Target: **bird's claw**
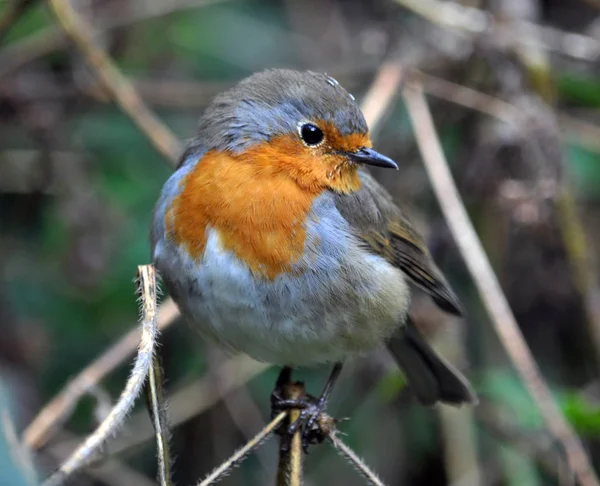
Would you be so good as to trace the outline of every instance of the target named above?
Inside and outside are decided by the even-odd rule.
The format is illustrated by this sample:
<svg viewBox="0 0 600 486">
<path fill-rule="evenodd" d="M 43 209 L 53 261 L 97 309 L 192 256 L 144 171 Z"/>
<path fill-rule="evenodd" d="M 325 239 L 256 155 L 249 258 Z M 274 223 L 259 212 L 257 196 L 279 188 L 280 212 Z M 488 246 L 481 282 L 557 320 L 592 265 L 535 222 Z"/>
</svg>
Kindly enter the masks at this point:
<svg viewBox="0 0 600 486">
<path fill-rule="evenodd" d="M 280 413 L 284 411 L 288 411 L 293 409 L 300 410 L 299 416 L 290 424 L 282 424 L 275 432 L 279 435 L 283 436 L 287 439 L 282 441 L 281 448 L 283 452 L 289 451 L 292 438 L 301 429 L 302 442 L 302 446 L 305 453 L 308 453 L 308 446 L 321 443 L 325 440 L 337 421 L 324 412 L 327 404 L 326 400 L 319 399 L 311 395 L 307 394 L 297 399 L 286 399 L 284 391 L 280 387 L 276 387 L 271 396 L 271 413 L 273 418 Z"/>
</svg>

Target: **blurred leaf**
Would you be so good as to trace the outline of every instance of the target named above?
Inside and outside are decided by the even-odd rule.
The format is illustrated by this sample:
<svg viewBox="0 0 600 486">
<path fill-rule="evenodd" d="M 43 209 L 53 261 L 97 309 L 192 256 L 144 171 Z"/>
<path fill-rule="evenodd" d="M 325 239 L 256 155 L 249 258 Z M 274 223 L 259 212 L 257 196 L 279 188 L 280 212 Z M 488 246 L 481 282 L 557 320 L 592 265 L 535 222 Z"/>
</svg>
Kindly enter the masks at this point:
<svg viewBox="0 0 600 486">
<path fill-rule="evenodd" d="M 561 406 L 564 413 L 573 426 L 575 427 L 578 433 L 589 435 L 600 435 L 600 407 L 588 403 L 579 393 L 572 393 L 570 394 L 565 394 L 561 400 Z"/>
<path fill-rule="evenodd" d="M 484 375 L 484 379 L 481 386 L 478 391 L 482 395 L 501 405 L 506 411 L 515 421 L 516 425 L 525 428 L 540 428 L 544 426 L 543 421 L 540 416 L 537 408 L 532 401 L 528 393 L 517 376 L 510 372 L 502 370 L 490 370 Z"/>
<path fill-rule="evenodd" d="M 396 369 L 390 369 L 379 381 L 377 384 L 376 391 L 379 398 L 385 402 L 389 402 L 396 398 L 401 391 L 405 388 L 407 383 L 404 375 Z"/>
<path fill-rule="evenodd" d="M 560 75 L 557 79 L 557 87 L 562 100 L 571 104 L 588 107 L 600 107 L 600 83 L 596 77 L 586 77 L 580 74 L 575 75 L 570 73 Z"/>
<path fill-rule="evenodd" d="M 576 144 L 567 144 L 566 149 L 568 163 L 571 175 L 576 188 L 577 192 L 587 198 L 600 198 L 600 155 Z"/>
<path fill-rule="evenodd" d="M 49 13 L 45 5 L 45 2 L 36 2 L 36 4 L 28 8 L 25 14 L 20 17 L 17 22 L 12 25 L 5 41 L 7 44 L 21 39 L 37 32 L 53 24 L 53 18 Z M 10 0 L 6 0 L 2 3 L 8 4 Z"/>
</svg>

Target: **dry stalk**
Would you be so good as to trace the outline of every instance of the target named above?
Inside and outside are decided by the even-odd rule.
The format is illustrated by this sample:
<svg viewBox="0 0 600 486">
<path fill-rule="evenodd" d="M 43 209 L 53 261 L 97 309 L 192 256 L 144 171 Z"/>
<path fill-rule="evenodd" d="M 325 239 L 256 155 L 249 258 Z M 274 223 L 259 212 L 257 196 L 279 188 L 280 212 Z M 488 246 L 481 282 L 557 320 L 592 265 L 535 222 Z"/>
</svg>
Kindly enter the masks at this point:
<svg viewBox="0 0 600 486">
<path fill-rule="evenodd" d="M 334 429 L 329 433 L 328 437 L 339 453 L 373 486 L 385 486 L 385 485 L 376 473 L 372 471 L 360 457 L 347 445 L 339 438 L 338 434 Z"/>
<path fill-rule="evenodd" d="M 142 334 L 137 357 L 129 379 L 118 401 L 109 414 L 93 433 L 85 440 L 44 484 L 44 486 L 58 486 L 78 470 L 87 465 L 112 433 L 120 428 L 141 390 L 148 374 L 152 361 L 157 337 L 156 290 L 156 280 L 154 267 L 150 265 L 138 266 L 138 288 L 140 293 L 142 316 Z"/>
<path fill-rule="evenodd" d="M 72 7 L 69 0 L 51 0 L 50 3 L 59 22 L 67 35 L 79 49 L 97 77 L 105 88 L 116 101 L 123 111 L 128 115 L 151 142 L 158 151 L 174 165 L 177 161 L 182 151 L 181 144 L 177 138 L 153 113 L 145 104 L 135 89 L 126 77 L 117 69 L 109 56 L 101 49 L 95 45 L 91 34 L 92 28 Z"/>
<path fill-rule="evenodd" d="M 565 32 L 550 26 L 542 26 L 526 20 L 518 19 L 508 22 L 495 18 L 487 11 L 463 5 L 453 2 L 446 2 L 438 0 L 394 0 L 398 4 L 422 17 L 431 23 L 458 34 L 472 38 L 485 34 L 491 35 L 503 29 L 504 38 L 510 38 L 516 48 L 535 48 L 559 53 L 582 61 L 596 61 L 600 55 L 600 41 L 592 37 L 570 32 Z"/>
<path fill-rule="evenodd" d="M 436 195 L 451 231 L 468 268 L 497 333 L 507 353 L 537 406 L 549 430 L 564 449 L 571 469 L 582 486 L 596 486 L 600 484 L 586 454 L 582 443 L 566 421 L 555 402 L 547 385 L 542 377 L 512 313 L 483 248 L 471 223 L 454 182 L 440 143 L 421 85 L 414 82 L 410 88 L 404 89 L 404 99 L 414 128 L 415 136 Z"/>
<path fill-rule="evenodd" d="M 172 486 L 170 439 L 170 434 L 168 426 L 166 403 L 164 391 L 164 386 L 163 371 L 160 363 L 160 359 L 157 352 L 155 352 L 153 358 L 148 377 L 148 383 L 146 387 L 146 393 L 149 411 L 152 420 L 155 433 L 155 440 L 157 448 L 158 470 L 157 475 L 159 480 L 160 486 Z"/>
<path fill-rule="evenodd" d="M 198 415 L 216 404 L 220 401 L 222 394 L 226 394 L 242 386 L 268 368 L 266 364 L 253 361 L 245 355 L 240 355 L 229 359 L 215 372 L 216 378 L 207 376 L 172 394 L 169 398 L 169 411 L 170 423 L 173 428 Z M 111 456 L 119 455 L 151 439 L 154 435 L 147 426 L 147 418 L 143 412 L 139 412 L 132 415 L 128 422 L 128 427 L 131 432 L 127 437 L 121 437 L 114 446 L 108 449 Z M 219 380 L 221 384 L 218 390 L 214 385 L 214 380 Z"/>
<path fill-rule="evenodd" d="M 69 415 L 75 407 L 79 399 L 86 394 L 89 389 L 94 386 L 129 357 L 135 350 L 141 338 L 141 330 L 137 327 L 129 332 L 116 343 L 83 370 L 41 410 L 24 432 L 22 438 L 23 443 L 30 449 L 37 449 L 43 446 L 49 438 L 52 431 L 58 427 Z M 173 301 L 169 299 L 160 306 L 157 319 L 158 323 L 158 330 L 162 331 L 174 322 L 179 313 Z"/>
<path fill-rule="evenodd" d="M 211 473 L 202 481 L 197 486 L 208 486 L 217 482 L 230 472 L 233 468 L 240 464 L 243 459 L 251 452 L 261 445 L 264 441 L 287 417 L 287 412 L 281 412 L 254 437 Z"/>
<path fill-rule="evenodd" d="M 84 471 L 86 477 L 91 478 L 106 485 L 115 486 L 156 486 L 156 481 L 135 470 L 128 465 L 116 459 L 102 458 L 101 462 L 95 463 Z M 60 430 L 51 445 L 43 450 L 41 454 L 47 456 L 56 463 L 60 463 L 66 460 L 71 454 L 74 449 L 82 442 L 82 438 L 70 433 Z"/>
</svg>

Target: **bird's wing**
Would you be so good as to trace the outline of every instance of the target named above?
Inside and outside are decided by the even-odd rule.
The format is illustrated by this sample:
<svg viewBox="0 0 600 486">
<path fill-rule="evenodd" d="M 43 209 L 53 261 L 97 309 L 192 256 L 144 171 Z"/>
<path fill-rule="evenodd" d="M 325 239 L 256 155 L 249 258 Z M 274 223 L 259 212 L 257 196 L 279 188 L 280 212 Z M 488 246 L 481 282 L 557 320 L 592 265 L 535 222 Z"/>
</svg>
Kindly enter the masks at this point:
<svg viewBox="0 0 600 486">
<path fill-rule="evenodd" d="M 427 292 L 441 309 L 457 315 L 463 314 L 460 302 L 435 264 L 421 236 L 412 226 L 408 220 L 394 203 L 389 193 L 365 170 L 360 170 L 361 188 L 350 194 L 335 194 L 335 202 L 338 210 L 351 226 L 358 238 L 363 241 L 369 250 L 383 257 L 392 264 L 405 272 L 415 284 Z"/>
</svg>

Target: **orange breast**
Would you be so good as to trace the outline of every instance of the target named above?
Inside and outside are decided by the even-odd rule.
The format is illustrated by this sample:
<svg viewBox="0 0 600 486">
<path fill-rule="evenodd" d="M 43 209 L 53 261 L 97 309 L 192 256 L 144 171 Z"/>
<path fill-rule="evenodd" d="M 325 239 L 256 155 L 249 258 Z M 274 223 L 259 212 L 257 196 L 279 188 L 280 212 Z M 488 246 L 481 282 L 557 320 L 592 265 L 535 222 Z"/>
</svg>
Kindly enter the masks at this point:
<svg viewBox="0 0 600 486">
<path fill-rule="evenodd" d="M 182 189 L 167 213 L 167 228 L 173 240 L 185 246 L 193 258 L 198 259 L 202 257 L 206 243 L 208 226 L 217 231 L 222 245 L 247 264 L 254 273 L 272 279 L 282 272 L 288 272 L 303 254 L 306 237 L 305 223 L 314 199 L 325 190 L 332 189 L 342 192 L 351 192 L 359 188 L 360 183 L 356 169 L 337 156 L 328 157 L 308 151 L 293 137 L 282 136 L 267 143 L 254 145 L 241 155 L 214 151 L 209 151 L 181 182 Z"/>
</svg>

